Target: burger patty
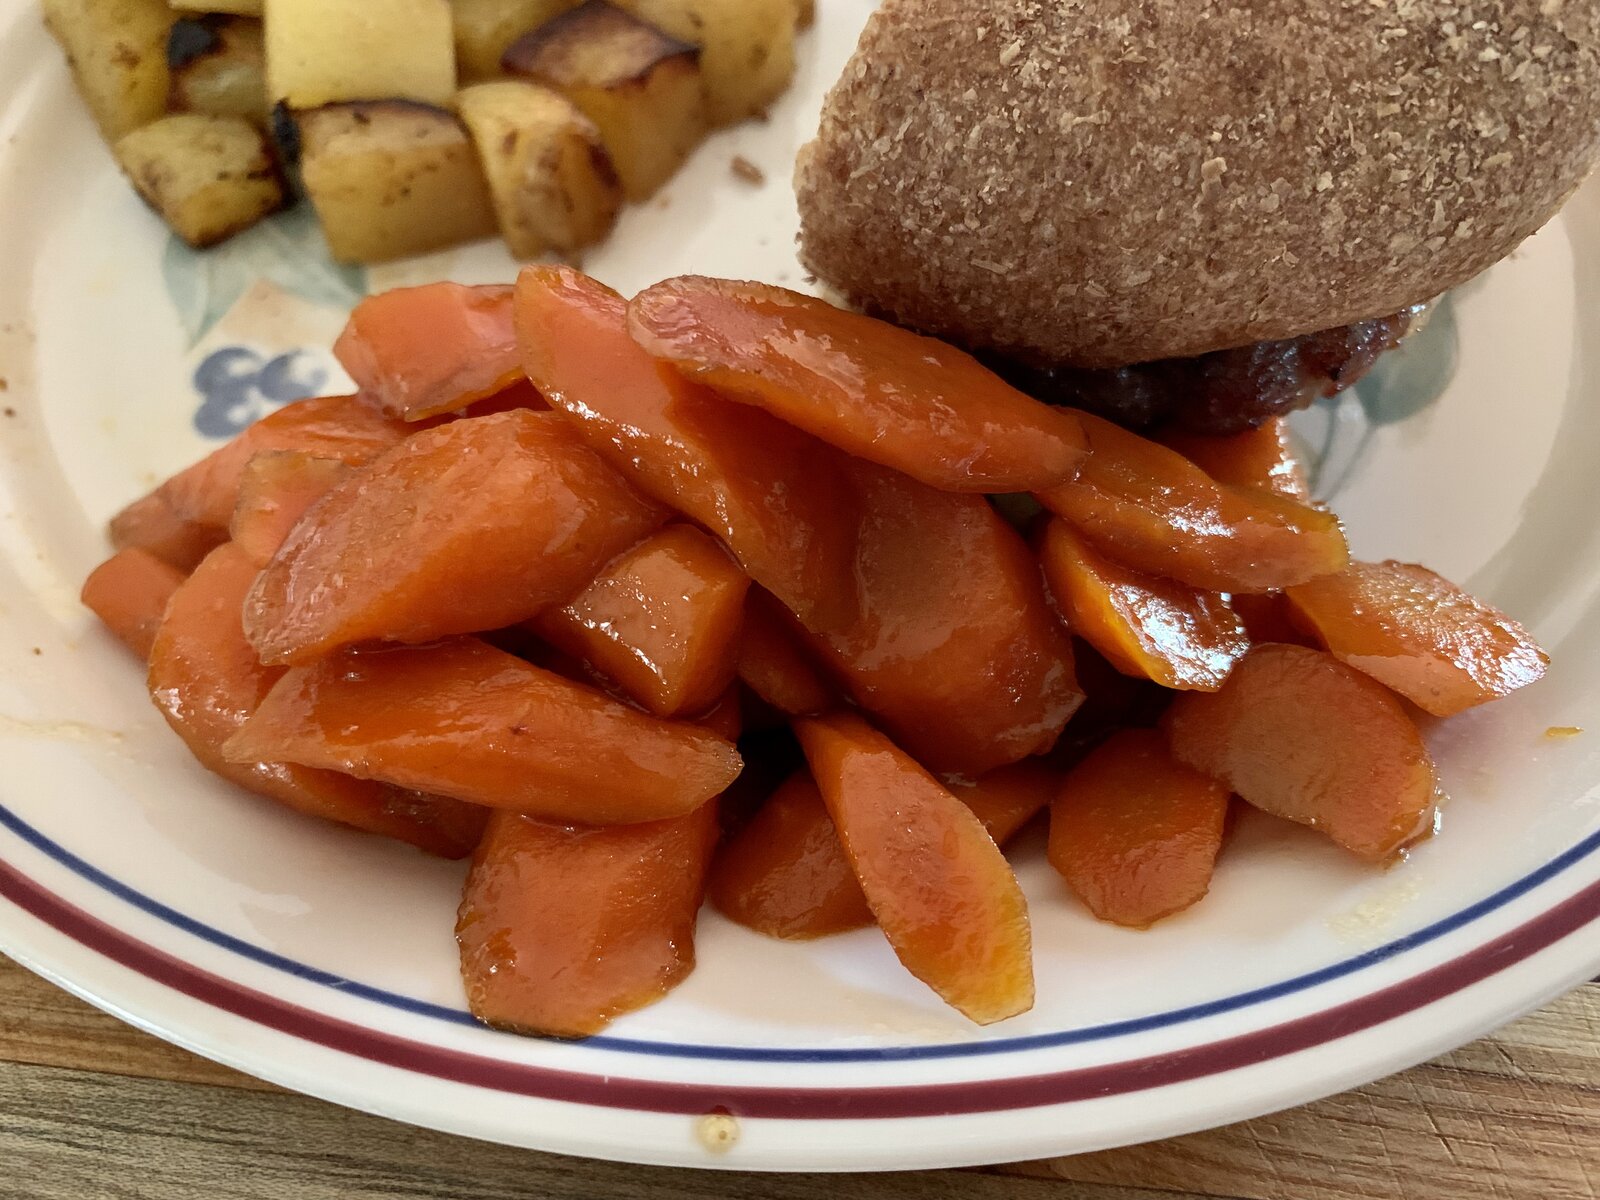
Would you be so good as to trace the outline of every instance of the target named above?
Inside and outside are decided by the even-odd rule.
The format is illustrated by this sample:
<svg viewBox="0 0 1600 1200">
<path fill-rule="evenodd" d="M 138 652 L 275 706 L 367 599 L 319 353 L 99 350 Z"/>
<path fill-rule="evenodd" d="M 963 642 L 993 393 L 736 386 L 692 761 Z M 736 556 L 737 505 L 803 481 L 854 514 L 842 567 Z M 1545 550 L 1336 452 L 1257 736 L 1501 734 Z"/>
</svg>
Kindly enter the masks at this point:
<svg viewBox="0 0 1600 1200">
<path fill-rule="evenodd" d="M 1015 386 L 1045 402 L 1079 408 L 1137 430 L 1170 424 L 1197 434 L 1223 435 L 1253 428 L 1271 418 L 1303 407 L 1344 390 L 1364 376 L 1383 353 L 1395 347 L 1416 327 L 1427 306 L 1417 306 L 1393 315 L 1284 340 L 1266 341 L 1194 357 L 1167 359 L 1118 368 L 1036 367 L 1001 358 L 986 358 L 985 362 Z"/>
</svg>

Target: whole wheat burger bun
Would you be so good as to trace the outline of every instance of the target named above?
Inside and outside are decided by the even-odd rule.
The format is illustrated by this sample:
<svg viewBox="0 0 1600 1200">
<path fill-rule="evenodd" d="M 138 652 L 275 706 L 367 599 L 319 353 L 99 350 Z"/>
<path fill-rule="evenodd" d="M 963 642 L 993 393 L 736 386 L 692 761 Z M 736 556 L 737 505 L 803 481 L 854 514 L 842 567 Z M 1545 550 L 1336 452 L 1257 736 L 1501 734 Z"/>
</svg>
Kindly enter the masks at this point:
<svg viewBox="0 0 1600 1200">
<path fill-rule="evenodd" d="M 884 0 L 825 105 L 818 138 L 802 151 L 796 172 L 805 265 L 856 303 L 921 330 L 1039 364 L 1115 366 L 1296 336 L 1402 310 L 1475 276 L 1548 221 L 1588 174 L 1600 148 L 1600 4 L 1595 0 Z"/>
</svg>

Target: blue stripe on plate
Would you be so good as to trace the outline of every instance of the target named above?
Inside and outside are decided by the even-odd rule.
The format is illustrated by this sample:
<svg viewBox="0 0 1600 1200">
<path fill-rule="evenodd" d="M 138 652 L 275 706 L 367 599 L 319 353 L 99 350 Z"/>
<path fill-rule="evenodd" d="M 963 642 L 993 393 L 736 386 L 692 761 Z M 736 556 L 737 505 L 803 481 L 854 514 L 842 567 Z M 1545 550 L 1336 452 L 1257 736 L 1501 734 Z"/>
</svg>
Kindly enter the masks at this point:
<svg viewBox="0 0 1600 1200">
<path fill-rule="evenodd" d="M 1342 978 L 1432 942 L 1501 908 L 1600 850 L 1599 830 L 1543 866 L 1476 903 L 1415 932 L 1335 964 L 1276 983 L 1212 1001 L 1138 1018 L 1046 1034 L 961 1044 L 849 1049 L 786 1049 L 651 1042 L 603 1035 L 587 1038 L 583 1044 L 612 1051 L 707 1060 L 820 1063 L 954 1058 L 1029 1051 L 1097 1041 L 1166 1028 L 1260 1004 Z M 478 1025 L 469 1012 L 404 996 L 319 969 L 253 945 L 166 906 L 96 868 L 0 805 L 0 825 L 78 876 L 149 915 L 220 948 L 301 979 L 405 1012 L 467 1026 Z"/>
</svg>

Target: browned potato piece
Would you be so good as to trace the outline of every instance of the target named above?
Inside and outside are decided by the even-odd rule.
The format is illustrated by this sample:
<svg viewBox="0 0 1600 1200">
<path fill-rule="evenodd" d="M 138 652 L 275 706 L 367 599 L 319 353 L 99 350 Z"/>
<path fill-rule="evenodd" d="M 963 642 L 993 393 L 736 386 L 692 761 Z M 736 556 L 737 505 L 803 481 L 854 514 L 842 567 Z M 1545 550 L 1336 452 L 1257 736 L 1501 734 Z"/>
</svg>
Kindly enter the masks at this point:
<svg viewBox="0 0 1600 1200">
<path fill-rule="evenodd" d="M 175 112 L 194 112 L 217 116 L 239 116 L 263 125 L 267 111 L 262 22 L 247 17 L 208 13 L 178 20 L 172 27 L 166 49 L 171 79 L 168 106 Z"/>
<path fill-rule="evenodd" d="M 451 111 L 400 99 L 325 105 L 297 115 L 302 179 L 335 260 L 354 263 L 385 261 L 491 235 L 495 232 L 495 218 L 482 168 L 463 127 Z"/>
<path fill-rule="evenodd" d="M 302 109 L 333 102 L 407 99 L 440 106 L 450 104 L 456 88 L 451 9 L 445 0 L 282 0 L 267 0 L 265 8 L 265 42 L 269 98 Z"/>
<path fill-rule="evenodd" d="M 564 96 L 540 85 L 519 80 L 503 80 L 474 85 L 457 94 L 458 111 L 475 142 L 486 173 L 502 235 L 514 256 L 529 259 L 550 250 L 569 254 L 604 237 L 613 223 L 622 198 L 618 177 L 594 124 Z"/>
<path fill-rule="evenodd" d="M 457 67 L 463 82 L 474 82 L 502 76 L 501 60 L 505 51 L 517 38 L 576 6 L 579 0 L 451 0 Z"/>
<path fill-rule="evenodd" d="M 604 0 L 591 0 L 517 40 L 505 53 L 505 68 L 561 91 L 596 123 L 630 201 L 646 200 L 676 170 L 706 131 L 706 111 L 697 48 L 675 39 Z"/>
<path fill-rule="evenodd" d="M 197 248 L 212 245 L 244 229 L 284 205 L 283 183 L 260 130 L 242 118 L 174 113 L 119 138 L 114 148 L 119 163 L 140 194 L 180 237 Z"/>
<path fill-rule="evenodd" d="M 786 88 L 793 74 L 795 30 L 802 14 L 797 0 L 618 0 L 621 6 L 674 37 L 700 47 L 710 122 L 720 127 L 762 113 Z"/>
<path fill-rule="evenodd" d="M 796 0 L 797 22 L 797 29 L 809 29 L 815 23 L 815 0 Z"/>
<path fill-rule="evenodd" d="M 166 110 L 169 79 L 166 56 L 167 35 L 175 14 L 163 0 L 41 0 L 45 23 L 65 52 L 76 83 L 108 143 L 162 116 Z"/>
</svg>

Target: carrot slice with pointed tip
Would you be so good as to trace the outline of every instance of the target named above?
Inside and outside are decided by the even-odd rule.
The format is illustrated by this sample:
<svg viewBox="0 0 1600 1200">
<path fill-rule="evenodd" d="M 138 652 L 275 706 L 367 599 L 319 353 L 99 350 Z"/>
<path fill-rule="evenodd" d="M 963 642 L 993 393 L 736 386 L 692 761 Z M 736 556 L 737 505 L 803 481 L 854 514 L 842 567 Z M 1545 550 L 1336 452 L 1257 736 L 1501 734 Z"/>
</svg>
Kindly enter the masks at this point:
<svg viewBox="0 0 1600 1200">
<path fill-rule="evenodd" d="M 274 760 L 325 768 L 553 820 L 605 825 L 666 819 L 693 810 L 726 788 L 740 772 L 741 758 L 731 744 L 695 724 L 661 721 L 478 641 L 463 637 L 423 647 L 400 647 L 364 653 L 343 652 L 283 675 L 225 749 L 230 761 Z"/>
<path fill-rule="evenodd" d="M 307 663 L 340 646 L 377 639 L 417 644 L 448 635 L 499 629 L 527 619 L 578 591 L 605 562 L 662 523 L 666 513 L 638 495 L 553 414 L 518 411 L 451 423 L 417 434 L 336 486 L 301 521 L 252 589 L 245 608 L 245 630 L 265 663 Z"/>
<path fill-rule="evenodd" d="M 1249 649 L 1250 638 L 1226 596 L 1137 572 L 1099 555 L 1063 518 L 1050 519 L 1040 543 L 1041 562 L 1050 588 L 1070 627 L 1127 675 L 1147 678 L 1169 689 L 1215 691 L 1234 665 Z"/>
<path fill-rule="evenodd" d="M 301 451 L 264 451 L 251 459 L 240 481 L 239 496 L 231 524 L 232 541 L 258 566 L 265 567 L 307 510 L 343 480 L 352 468 L 337 459 L 320 458 Z"/>
<path fill-rule="evenodd" d="M 1228 789 L 1205 775 L 1174 760 L 1160 732 L 1130 729 L 1113 735 L 1068 774 L 1051 806 L 1049 861 L 1098 919 L 1140 929 L 1197 903 L 1208 890 L 1223 835 L 1230 797 Z"/>
<path fill-rule="evenodd" d="M 504 390 L 522 377 L 512 318 L 512 287 L 504 285 L 463 286 L 449 281 L 396 289 L 368 296 L 357 304 L 332 350 L 359 389 L 385 411 L 409 422 L 460 409 Z"/>
<path fill-rule="evenodd" d="M 614 559 L 572 600 L 533 619 L 533 628 L 557 647 L 585 660 L 647 710 L 661 717 L 698 712 L 715 702 L 733 680 L 748 578 L 714 540 L 691 526 L 672 525 Z"/>
<path fill-rule="evenodd" d="M 519 1032 L 569 1037 L 593 1035 L 619 1016 L 659 1000 L 693 969 L 695 922 L 717 829 L 716 804 L 708 804 L 677 819 L 602 828 L 552 824 L 512 812 L 496 812 L 472 862 L 458 915 L 456 933 L 470 1010 L 482 1021 Z"/>
<path fill-rule="evenodd" d="M 1010 386 L 967 354 L 948 344 L 789 290 L 765 284 L 683 276 L 648 287 L 629 306 L 629 330 L 649 352 L 673 363 L 691 380 L 766 411 L 851 454 L 903 472 L 933 487 L 961 492 L 1018 492 L 1049 488 L 1073 477 L 1087 449 L 1082 430 L 1071 411 L 1043 404 Z"/>
<path fill-rule="evenodd" d="M 710 898 L 720 911 L 742 925 L 775 938 L 811 939 L 872 925 L 873 915 L 823 801 L 808 773 L 802 770 L 779 787 L 745 827 L 721 848 L 713 869 Z M 973 811 L 996 844 L 1002 846 L 1051 800 L 1061 776 L 1042 764 L 1030 761 L 999 769 L 974 782 L 947 784 L 951 793 Z"/>
<path fill-rule="evenodd" d="M 1142 572 L 1219 592 L 1262 592 L 1284 588 L 1341 570 L 1348 561 L 1348 549 L 1339 519 L 1330 512 L 1260 489 L 1221 485 L 1179 453 L 1089 414 L 1080 414 L 1092 449 L 1076 480 L 1037 494 L 1041 503 L 1067 519 L 1106 556 Z"/>
<path fill-rule="evenodd" d="M 807 620 L 839 621 L 855 613 L 855 593 L 851 567 L 856 516 L 839 478 L 846 456 L 762 412 L 719 399 L 650 357 L 626 332 L 626 303 L 616 292 L 567 267 L 524 267 L 517 284 L 516 316 L 524 367 L 529 378 L 595 450 L 644 493 L 673 508 L 721 538 L 750 577 Z"/>
<path fill-rule="evenodd" d="M 1429 830 L 1438 797 L 1438 783 L 1428 750 L 1405 708 L 1385 687 L 1325 652 L 1292 645 L 1268 644 L 1253 648 L 1217 693 L 1183 693 L 1175 698 L 1163 722 L 1175 758 L 1229 786 L 1240 798 L 1265 811 L 1321 830 L 1338 844 L 1371 861 L 1383 862 Z"/>
<path fill-rule="evenodd" d="M 905 967 L 977 1024 L 988 1024 L 1029 1010 L 1034 1000 L 1030 929 L 1026 902 L 1007 861 L 972 811 L 882 735 L 855 716 L 842 715 L 798 720 L 795 729 L 846 852 L 876 918 Z"/>
<path fill-rule="evenodd" d="M 171 597 L 186 577 L 182 571 L 145 550 L 134 548 L 120 551 L 94 569 L 86 579 L 81 592 L 82 601 L 122 643 L 142 660 L 148 660 L 154 640 Z"/>
<path fill-rule="evenodd" d="M 1378 680 L 1434 716 L 1447 717 L 1507 695 L 1542 678 L 1550 658 L 1521 624 L 1422 566 L 1388 561 L 1379 563 L 1354 563 L 1343 572 L 1291 589 L 1286 595 L 1294 616 L 1314 632 L 1337 658 Z"/>
<path fill-rule="evenodd" d="M 461 857 L 471 852 L 484 826 L 485 810 L 444 796 L 428 795 L 263 757 L 242 760 L 224 755 L 223 746 L 245 723 L 283 672 L 260 665 L 244 636 L 239 617 L 240 605 L 257 569 L 237 547 L 226 543 L 211 554 L 173 594 L 150 653 L 149 686 L 153 701 L 201 764 L 225 779 L 305 813 L 401 840 L 443 857 Z"/>
</svg>

